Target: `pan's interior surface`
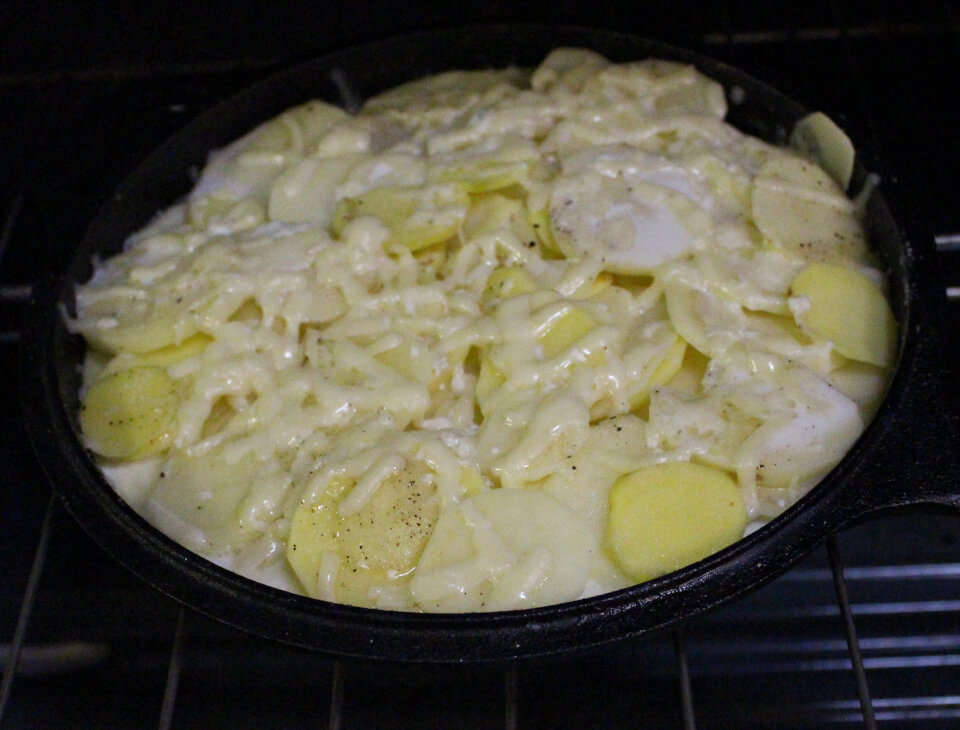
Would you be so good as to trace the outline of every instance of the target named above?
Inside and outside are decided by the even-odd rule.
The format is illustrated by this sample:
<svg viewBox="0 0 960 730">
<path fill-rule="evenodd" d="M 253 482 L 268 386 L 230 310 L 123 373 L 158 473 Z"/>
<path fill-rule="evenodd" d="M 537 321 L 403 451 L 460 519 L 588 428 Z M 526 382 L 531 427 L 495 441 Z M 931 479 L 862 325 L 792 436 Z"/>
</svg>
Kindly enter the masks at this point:
<svg viewBox="0 0 960 730">
<path fill-rule="evenodd" d="M 923 291 L 919 281 L 930 266 L 923 237 L 899 208 L 890 209 L 889 185 L 882 184 L 869 200 L 866 223 L 878 257 L 890 274 L 892 304 L 901 327 L 899 367 L 879 415 L 843 462 L 814 490 L 783 515 L 735 545 L 695 565 L 653 581 L 604 596 L 546 608 L 490 614 L 426 615 L 369 610 L 325 603 L 271 589 L 225 571 L 183 549 L 148 525 L 109 488 L 77 439 L 75 418 L 83 344 L 66 330 L 61 312 L 71 309 L 73 286 L 89 277 L 93 260 L 118 251 L 126 237 L 190 189 L 191 171 L 202 165 L 208 153 L 291 105 L 316 96 L 339 104 L 361 99 L 407 80 L 446 69 L 533 65 L 557 45 L 587 46 L 618 62 L 654 56 L 690 62 L 737 94 L 728 119 L 745 132 L 781 143 L 805 109 L 766 86 L 725 65 L 643 39 L 606 32 L 568 28 L 504 27 L 445 31 L 399 38 L 325 57 L 270 78 L 192 122 L 145 161 L 102 208 L 62 279 L 48 275 L 37 289 L 25 345 L 25 397 L 33 403 L 30 431 L 41 459 L 68 509 L 103 548 L 159 589 L 194 608 L 237 627 L 265 637 L 342 656 L 409 661 L 454 662 L 504 660 L 583 648 L 659 629 L 744 593 L 786 570 L 830 531 L 874 508 L 939 498 L 951 485 L 927 484 L 928 493 L 908 494 L 896 480 L 896 466 L 912 446 L 897 437 L 917 420 L 909 408 L 928 398 L 935 365 L 923 334 L 932 290 Z M 878 164 L 871 160 L 857 164 L 855 189 Z M 935 460 L 938 444 L 923 446 Z"/>
</svg>

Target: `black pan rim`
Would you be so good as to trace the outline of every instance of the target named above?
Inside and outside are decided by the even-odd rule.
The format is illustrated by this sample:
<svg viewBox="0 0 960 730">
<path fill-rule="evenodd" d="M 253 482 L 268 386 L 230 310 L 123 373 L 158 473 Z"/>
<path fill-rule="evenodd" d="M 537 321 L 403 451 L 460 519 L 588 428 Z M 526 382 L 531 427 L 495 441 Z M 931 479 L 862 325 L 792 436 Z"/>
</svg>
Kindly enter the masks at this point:
<svg viewBox="0 0 960 730">
<path fill-rule="evenodd" d="M 851 496 L 851 482 L 880 479 L 885 465 L 884 450 L 905 403 L 916 397 L 929 356 L 922 328 L 928 296 L 919 282 L 926 255 L 923 235 L 905 227 L 911 220 L 894 217 L 902 245 L 901 361 L 879 413 L 839 466 L 794 506 L 744 539 L 701 562 L 645 584 L 556 606 L 497 613 L 465 614 L 416 614 L 356 608 L 297 596 L 249 581 L 194 555 L 148 525 L 108 487 L 75 437 L 71 418 L 60 396 L 60 375 L 54 367 L 56 336 L 65 337 L 60 313 L 70 281 L 51 273 L 36 288 L 24 337 L 23 393 L 33 412 L 42 404 L 43 417 L 28 419 L 28 429 L 38 454 L 65 506 L 103 548 L 168 595 L 224 622 L 267 638 L 345 657 L 424 662 L 499 661 L 586 648 L 661 629 L 736 597 L 783 572 L 833 530 L 877 505 Z M 249 96 L 313 68 L 338 69 L 338 61 L 407 43 L 449 43 L 466 33 L 499 35 L 501 44 L 512 42 L 518 35 L 548 33 L 553 40 L 572 38 L 633 48 L 694 63 L 709 74 L 745 84 L 751 94 L 763 92 L 772 103 L 786 104 L 796 120 L 804 108 L 740 71 L 687 50 L 628 35 L 597 30 L 543 26 L 498 26 L 421 32 L 337 52 L 270 77 L 194 120 L 151 155 L 138 170 L 144 170 L 175 143 Z M 124 198 L 138 173 L 133 174 L 90 226 L 88 241 L 96 236 L 98 223 Z M 883 184 L 884 204 L 892 186 Z M 900 498 L 888 497 L 890 506 Z"/>
</svg>

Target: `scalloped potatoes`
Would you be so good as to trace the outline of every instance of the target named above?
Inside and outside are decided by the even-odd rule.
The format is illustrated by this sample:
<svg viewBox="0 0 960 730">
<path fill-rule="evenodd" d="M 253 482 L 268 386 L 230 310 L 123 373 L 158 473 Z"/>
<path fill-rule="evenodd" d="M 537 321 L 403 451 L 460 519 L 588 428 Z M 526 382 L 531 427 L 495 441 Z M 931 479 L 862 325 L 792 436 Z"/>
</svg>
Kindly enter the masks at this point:
<svg viewBox="0 0 960 730">
<path fill-rule="evenodd" d="M 354 116 L 317 100 L 290 110 L 213 155 L 192 192 L 128 240 L 123 253 L 99 264 L 91 280 L 78 288 L 74 329 L 88 340 L 80 425 L 110 484 L 148 520 L 194 551 L 259 581 L 327 600 L 402 611 L 478 611 L 532 607 L 614 590 L 700 560 L 786 508 L 833 467 L 861 432 L 883 392 L 894 354 L 895 322 L 868 254 L 858 206 L 844 195 L 853 159 L 849 140 L 822 114 L 798 124 L 795 150 L 774 147 L 726 125 L 723 88 L 688 66 L 655 60 L 616 65 L 589 51 L 559 48 L 534 71 L 452 72 L 407 84 L 371 100 Z"/>
</svg>

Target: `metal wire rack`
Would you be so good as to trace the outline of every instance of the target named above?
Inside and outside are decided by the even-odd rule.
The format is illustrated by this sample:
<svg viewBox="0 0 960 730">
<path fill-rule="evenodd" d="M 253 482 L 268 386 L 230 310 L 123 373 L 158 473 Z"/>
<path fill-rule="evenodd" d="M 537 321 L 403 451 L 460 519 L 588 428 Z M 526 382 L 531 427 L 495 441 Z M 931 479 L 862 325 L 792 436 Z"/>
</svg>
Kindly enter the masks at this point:
<svg viewBox="0 0 960 730">
<path fill-rule="evenodd" d="M 850 674 L 856 687 L 855 695 L 842 700 L 808 702 L 793 709 L 804 711 L 805 717 L 794 717 L 795 727 L 859 726 L 875 729 L 879 723 L 910 723 L 920 727 L 960 720 L 960 697 L 945 694 L 908 698 L 885 698 L 878 702 L 871 697 L 867 668 L 881 668 L 884 661 L 903 671 L 924 660 L 921 652 L 909 655 L 900 662 L 892 655 L 880 656 L 871 645 L 867 647 L 874 659 L 863 660 L 843 564 L 835 537 L 824 546 L 829 568 L 816 570 L 821 578 L 829 574 L 833 590 L 834 637 L 842 637 L 847 652 L 825 652 L 810 642 L 807 670 L 824 675 Z M 47 503 L 12 638 L 2 649 L 3 679 L 0 688 L 0 727 L 33 727 L 13 701 L 15 684 L 35 682 L 38 676 L 68 676 L 108 663 L 111 646 L 101 641 L 61 642 L 32 646 L 27 640 L 45 565 L 50 559 L 50 544 L 56 544 L 55 530 L 65 525 L 54 496 Z M 196 634 L 195 624 L 203 621 L 181 606 L 165 613 L 171 631 L 165 656 L 151 656 L 149 661 L 157 664 L 155 674 L 163 674 L 162 691 L 146 694 L 137 727 L 171 728 L 194 725 L 191 721 L 181 722 L 179 703 L 192 703 L 197 699 L 180 688 L 210 657 L 203 657 L 205 636 Z M 312 727 L 325 721 L 328 728 L 379 726 L 390 727 L 455 726 L 459 711 L 477 712 L 477 708 L 457 701 L 439 709 L 434 701 L 423 706 L 434 721 L 426 724 L 422 707 L 419 721 L 412 715 L 393 717 L 394 723 L 377 722 L 393 702 L 376 712 L 363 710 L 361 723 L 350 719 L 358 708 L 356 697 L 350 697 L 355 673 L 338 661 L 323 662 L 322 671 L 308 679 L 315 692 L 308 714 Z M 687 628 L 680 628 L 663 645 L 662 668 L 674 685 L 671 700 L 677 703 L 671 718 L 657 710 L 654 717 L 666 727 L 785 727 L 782 712 L 765 717 L 761 714 L 718 724 L 710 715 L 718 710 L 715 699 L 700 708 L 697 700 L 698 662 L 704 657 L 688 649 Z M 525 676 L 542 670 L 536 665 L 512 665 L 482 671 L 482 720 L 461 727 L 502 727 L 508 730 L 543 726 L 544 714 L 536 705 L 544 699 L 542 684 Z M 898 571 L 887 565 L 873 572 L 898 572 L 900 578 L 925 570 L 937 577 L 960 578 L 960 563 L 910 566 Z M 942 667 L 960 665 L 960 636 L 949 636 L 953 651 L 926 656 L 931 662 Z M 957 614 L 960 594 L 954 585 L 948 605 L 914 604 L 913 611 L 936 611 Z M 272 646 L 255 639 L 232 637 L 230 652 L 237 641 L 256 653 L 276 651 Z M 386 690 L 393 700 L 409 696 L 423 702 L 423 687 L 407 686 L 398 695 L 395 689 Z M 923 645 L 934 639 L 943 643 L 947 636 L 913 638 Z M 632 710 L 642 717 L 645 708 L 639 703 Z M 700 709 L 706 713 L 706 721 L 697 723 Z M 302 668 L 302 657 L 293 657 L 293 664 Z M 794 577 L 809 584 L 811 575 Z M 369 682 L 361 682 L 363 692 L 369 692 Z M 574 670 L 575 664 L 561 664 L 568 671 Z M 190 656 L 199 646 L 201 657 Z M 873 611 L 883 610 L 874 602 Z"/>
<path fill-rule="evenodd" d="M 435 670 L 347 665 L 242 635 L 181 608 L 124 574 L 83 537 L 46 487 L 23 434 L 15 386 L 9 377 L 0 387 L 5 483 L 0 504 L 0 728 L 67 726 L 176 728 L 197 726 L 376 727 L 615 727 L 750 728 L 877 727 L 944 728 L 960 726 L 960 520 L 936 515 L 899 515 L 864 524 L 828 539 L 823 549 L 767 588 L 665 635 L 576 656 L 505 666 Z M 717 3 L 694 30 L 687 29 L 676 40 L 767 75 L 787 92 L 801 98 L 815 85 L 817 101 L 850 124 L 917 182 L 941 253 L 955 336 L 960 335 L 960 221 L 955 213 L 957 146 L 939 126 L 960 120 L 957 101 L 915 88 L 911 76 L 892 72 L 909 53 L 915 74 L 937 74 L 943 63 L 958 60 L 957 17 L 949 1 L 897 15 L 825 1 L 811 4 L 795 19 L 786 11 L 764 10 L 747 22 L 735 3 Z M 44 207 L 51 197 L 66 196 L 72 203 L 58 209 L 57 230 L 73 233 L 109 188 L 90 184 L 92 171 L 111 181 L 185 118 L 283 61 L 273 56 L 260 60 L 155 68 L 0 75 L 0 95 L 44 121 L 16 133 L 28 146 L 13 152 L 13 177 L 0 179 L 0 363 L 14 368 L 23 304 L 29 296 Z M 917 106 L 940 103 L 938 115 L 918 113 L 911 121 L 885 113 L 886 105 L 908 91 L 918 97 Z M 82 172 L 46 187 L 49 159 L 66 152 Z M 126 140 L 122 151 L 103 161 L 103 146 L 116 137 Z M 79 129 L 66 147 L 52 138 L 71 123 Z M 103 102 L 114 105 L 111 120 L 92 109 Z M 0 132 L 9 133 L 11 115 L 0 111 Z"/>
</svg>

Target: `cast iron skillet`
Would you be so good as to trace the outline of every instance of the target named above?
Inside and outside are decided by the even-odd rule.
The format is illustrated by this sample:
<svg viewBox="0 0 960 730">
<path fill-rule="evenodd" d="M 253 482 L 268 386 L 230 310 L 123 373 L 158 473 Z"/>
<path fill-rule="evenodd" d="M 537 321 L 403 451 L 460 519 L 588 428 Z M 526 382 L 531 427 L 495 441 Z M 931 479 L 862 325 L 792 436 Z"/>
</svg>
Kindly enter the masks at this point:
<svg viewBox="0 0 960 730">
<path fill-rule="evenodd" d="M 960 479 L 954 452 L 957 442 L 956 415 L 949 412 L 940 378 L 942 361 L 933 336 L 942 313 L 932 262 L 932 239 L 898 203 L 894 180 L 887 175 L 867 205 L 867 226 L 879 258 L 889 272 L 893 306 L 900 325 L 899 360 L 886 400 L 860 440 L 827 478 L 792 508 L 750 536 L 699 563 L 647 583 L 599 597 L 537 609 L 489 614 L 425 615 L 363 609 L 309 599 L 266 587 L 225 571 L 178 546 L 139 517 L 106 484 L 76 436 L 77 389 L 84 345 L 64 327 L 62 312 L 73 308 L 73 285 L 90 277 L 92 258 L 118 252 L 125 237 L 190 189 L 189 169 L 201 166 L 209 152 L 294 104 L 316 97 L 348 105 L 406 80 L 446 69 L 536 65 L 553 46 L 588 46 L 619 62 L 653 56 L 693 63 L 743 100 L 731 106 L 730 121 L 746 132 L 780 143 L 805 110 L 769 87 L 732 68 L 695 54 L 634 37 L 595 30 L 548 27 L 512 26 L 439 31 L 403 37 L 338 52 L 276 75 L 199 117 L 150 155 L 102 208 L 66 269 L 55 261 L 36 288 L 24 334 L 22 380 L 29 432 L 40 460 L 66 508 L 106 551 L 160 590 L 195 609 L 253 634 L 343 657 L 428 662 L 471 662 L 530 657 L 589 647 L 658 630 L 734 598 L 780 574 L 838 528 L 875 510 L 915 505 L 960 509 Z M 852 187 L 862 185 L 867 169 L 884 173 L 876 161 L 860 161 Z"/>
</svg>

